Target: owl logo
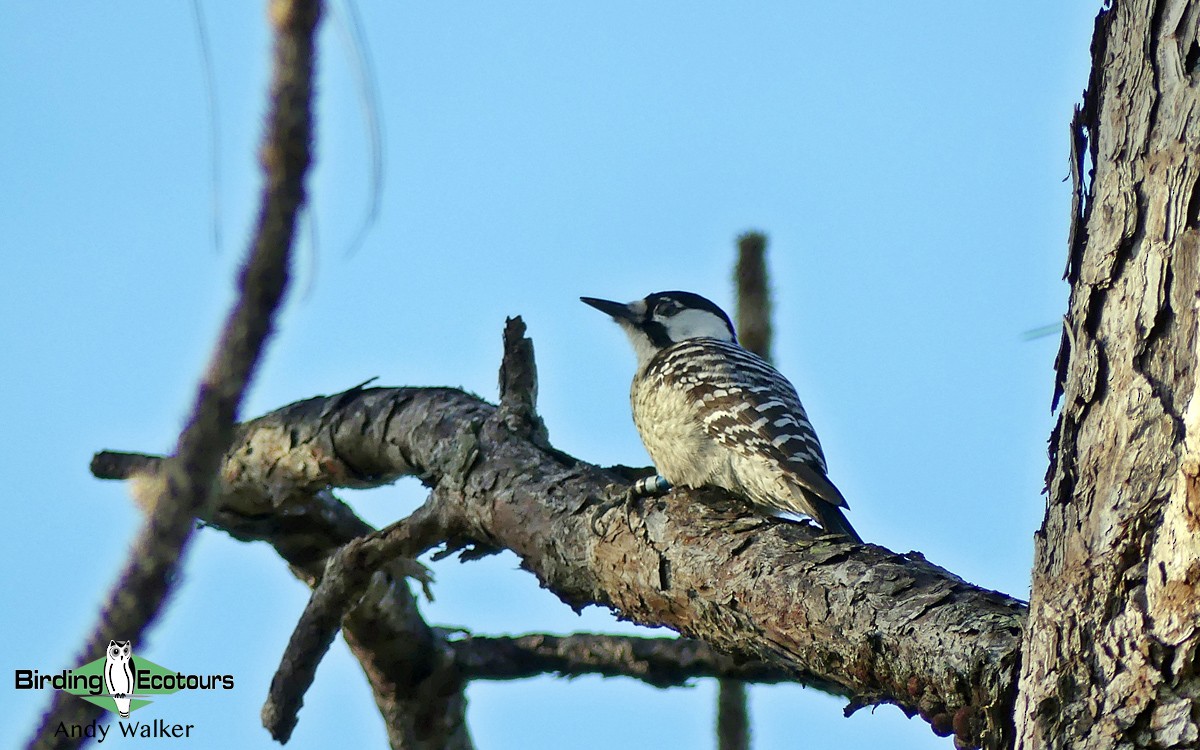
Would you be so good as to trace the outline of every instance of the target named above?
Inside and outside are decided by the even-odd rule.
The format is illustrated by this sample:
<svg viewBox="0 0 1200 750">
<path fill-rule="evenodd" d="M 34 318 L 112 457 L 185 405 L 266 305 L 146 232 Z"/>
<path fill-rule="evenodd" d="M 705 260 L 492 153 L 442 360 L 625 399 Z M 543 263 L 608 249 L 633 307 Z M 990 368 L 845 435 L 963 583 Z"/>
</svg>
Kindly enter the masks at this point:
<svg viewBox="0 0 1200 750">
<path fill-rule="evenodd" d="M 120 718 L 128 718 L 130 714 L 130 696 L 134 691 L 134 684 L 131 642 L 127 640 L 121 641 L 110 640 L 105 655 L 104 675 L 107 692 L 114 699 Z"/>
</svg>

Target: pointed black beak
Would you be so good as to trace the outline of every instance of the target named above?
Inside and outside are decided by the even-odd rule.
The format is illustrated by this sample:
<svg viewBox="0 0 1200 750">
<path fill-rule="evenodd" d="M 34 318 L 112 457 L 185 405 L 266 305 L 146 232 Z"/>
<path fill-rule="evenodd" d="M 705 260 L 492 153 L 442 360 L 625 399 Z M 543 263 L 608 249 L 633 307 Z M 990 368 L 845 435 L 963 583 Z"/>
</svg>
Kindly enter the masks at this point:
<svg viewBox="0 0 1200 750">
<path fill-rule="evenodd" d="M 631 310 L 627 304 L 618 302 L 588 297 L 580 297 L 580 300 L 586 304 L 609 315 L 616 320 L 627 320 L 632 321 L 636 319 L 636 314 Z"/>
</svg>

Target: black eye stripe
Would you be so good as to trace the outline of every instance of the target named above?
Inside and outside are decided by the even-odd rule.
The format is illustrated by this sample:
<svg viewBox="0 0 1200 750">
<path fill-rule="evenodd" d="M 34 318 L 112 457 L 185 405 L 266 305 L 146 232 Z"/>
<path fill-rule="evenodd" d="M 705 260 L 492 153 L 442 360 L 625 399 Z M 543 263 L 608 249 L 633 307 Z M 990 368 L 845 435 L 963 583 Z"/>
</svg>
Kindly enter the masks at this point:
<svg viewBox="0 0 1200 750">
<path fill-rule="evenodd" d="M 657 321 L 650 321 L 643 325 L 643 329 L 649 339 L 654 346 L 660 349 L 670 346 L 673 342 L 670 337 L 665 326 Z"/>
</svg>

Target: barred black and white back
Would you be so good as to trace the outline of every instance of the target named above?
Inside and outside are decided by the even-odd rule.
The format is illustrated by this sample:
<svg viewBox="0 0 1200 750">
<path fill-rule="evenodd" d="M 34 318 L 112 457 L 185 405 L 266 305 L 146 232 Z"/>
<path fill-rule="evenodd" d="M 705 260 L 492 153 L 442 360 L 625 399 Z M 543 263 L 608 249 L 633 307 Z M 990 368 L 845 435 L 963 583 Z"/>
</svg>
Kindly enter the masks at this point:
<svg viewBox="0 0 1200 750">
<path fill-rule="evenodd" d="M 669 483 L 694 487 L 719 486 L 743 496 L 762 511 L 807 514 L 829 531 L 861 541 L 841 512 L 847 502 L 826 476 L 826 463 L 820 444 L 793 385 L 766 361 L 738 345 L 732 324 L 723 311 L 705 298 L 687 292 L 661 292 L 627 305 L 584 297 L 585 302 L 611 315 L 628 333 L 640 362 L 630 391 L 635 424 L 658 471 Z"/>
</svg>

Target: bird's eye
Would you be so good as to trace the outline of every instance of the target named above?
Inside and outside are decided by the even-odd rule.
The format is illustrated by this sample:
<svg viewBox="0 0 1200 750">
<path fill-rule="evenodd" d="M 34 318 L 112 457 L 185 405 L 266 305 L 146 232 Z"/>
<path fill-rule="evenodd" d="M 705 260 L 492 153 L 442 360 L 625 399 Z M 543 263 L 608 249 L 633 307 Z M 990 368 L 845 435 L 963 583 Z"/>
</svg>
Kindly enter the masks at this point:
<svg viewBox="0 0 1200 750">
<path fill-rule="evenodd" d="M 656 308 L 656 313 L 665 317 L 671 317 L 678 313 L 682 310 L 682 306 L 677 302 L 673 300 L 664 300 L 659 302 Z"/>
</svg>

